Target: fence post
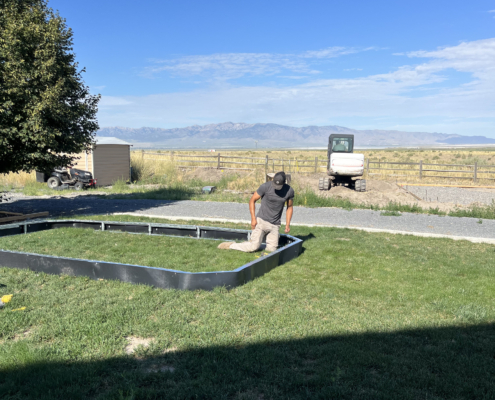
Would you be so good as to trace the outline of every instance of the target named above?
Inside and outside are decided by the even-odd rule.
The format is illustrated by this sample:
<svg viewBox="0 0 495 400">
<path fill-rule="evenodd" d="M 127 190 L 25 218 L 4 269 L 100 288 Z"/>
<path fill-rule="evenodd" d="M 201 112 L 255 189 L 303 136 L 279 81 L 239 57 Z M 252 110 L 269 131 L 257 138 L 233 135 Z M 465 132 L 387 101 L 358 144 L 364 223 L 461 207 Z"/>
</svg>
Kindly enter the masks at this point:
<svg viewBox="0 0 495 400">
<path fill-rule="evenodd" d="M 289 173 L 291 173 L 291 161 L 289 158 Z"/>
<path fill-rule="evenodd" d="M 265 178 L 268 172 L 268 155 L 266 155 L 265 162 Z"/>
<path fill-rule="evenodd" d="M 420 181 L 422 179 L 423 171 L 423 160 L 420 160 L 419 171 L 419 177 Z"/>
<path fill-rule="evenodd" d="M 220 169 L 220 159 L 221 155 L 219 152 L 218 155 L 217 169 Z"/>
<path fill-rule="evenodd" d="M 367 170 L 367 177 L 369 177 L 369 157 L 367 160 L 366 172 Z"/>
<path fill-rule="evenodd" d="M 315 160 L 315 174 L 319 173 L 318 172 L 318 158 L 316 155 Z"/>
<path fill-rule="evenodd" d="M 474 167 L 474 178 L 473 180 L 475 184 L 477 181 L 477 168 L 478 170 L 477 165 L 479 163 L 475 162 Z"/>
</svg>

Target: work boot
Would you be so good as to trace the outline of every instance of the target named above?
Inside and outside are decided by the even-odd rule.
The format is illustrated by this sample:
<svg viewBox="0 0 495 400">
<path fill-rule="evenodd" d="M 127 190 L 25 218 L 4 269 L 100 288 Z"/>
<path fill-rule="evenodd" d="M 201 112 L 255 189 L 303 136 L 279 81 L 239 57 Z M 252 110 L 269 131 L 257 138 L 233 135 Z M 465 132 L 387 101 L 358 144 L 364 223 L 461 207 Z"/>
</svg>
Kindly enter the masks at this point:
<svg viewBox="0 0 495 400">
<path fill-rule="evenodd" d="M 218 247 L 218 249 L 230 249 L 230 246 L 236 242 L 225 242 L 221 243 Z"/>
</svg>

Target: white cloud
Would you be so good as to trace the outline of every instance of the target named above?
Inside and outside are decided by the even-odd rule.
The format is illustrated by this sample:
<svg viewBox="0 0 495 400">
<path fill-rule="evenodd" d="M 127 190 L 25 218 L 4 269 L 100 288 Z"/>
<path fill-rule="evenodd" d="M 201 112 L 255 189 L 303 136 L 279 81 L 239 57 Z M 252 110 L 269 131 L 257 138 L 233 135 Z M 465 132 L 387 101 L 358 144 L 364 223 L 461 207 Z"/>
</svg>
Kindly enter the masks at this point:
<svg viewBox="0 0 495 400">
<path fill-rule="evenodd" d="M 377 49 L 374 47 L 370 47 L 362 49 L 357 48 L 335 47 L 330 47 L 325 49 L 314 51 L 308 51 L 300 55 L 301 57 L 306 58 L 315 58 L 319 59 L 326 58 L 333 58 L 338 57 L 344 55 L 352 54 L 364 51 L 375 50 Z"/>
<path fill-rule="evenodd" d="M 155 74 L 162 71 L 167 71 L 181 75 L 198 75 L 208 73 L 223 80 L 239 78 L 246 75 L 256 76 L 259 75 L 272 75 L 280 72 L 284 70 L 288 70 L 296 72 L 308 72 L 308 68 L 306 64 L 296 59 L 283 55 L 277 55 L 266 53 L 226 53 L 201 56 L 188 56 L 173 60 L 167 61 L 157 61 L 155 66 L 147 68 L 145 72 L 148 74 Z"/>
<path fill-rule="evenodd" d="M 373 47 L 363 48 L 330 47 L 325 49 L 314 51 L 308 51 L 297 54 L 255 53 L 220 53 L 209 55 L 196 55 L 167 60 L 155 60 L 154 65 L 145 69 L 143 75 L 150 77 L 164 71 L 179 75 L 208 75 L 216 79 L 225 80 L 240 78 L 244 76 L 271 76 L 286 71 L 301 73 L 317 74 L 321 72 L 311 67 L 312 61 L 319 61 L 356 53 L 363 51 L 377 50 Z"/>
<path fill-rule="evenodd" d="M 441 48 L 434 51 L 418 51 L 406 53 L 409 57 L 426 58 L 430 58 L 434 60 L 417 67 L 423 71 L 432 73 L 451 68 L 458 71 L 471 73 L 478 78 L 494 78 L 495 66 L 495 39 L 488 39 L 471 42 L 464 42 L 456 46 Z"/>
<path fill-rule="evenodd" d="M 306 75 L 300 75 L 298 76 L 294 75 L 290 75 L 288 76 L 279 76 L 279 78 L 291 79 L 295 80 L 306 79 L 309 77 Z"/>
<path fill-rule="evenodd" d="M 100 108 L 104 107 L 125 106 L 133 104 L 132 102 L 122 97 L 106 96 L 102 96 L 99 105 Z"/>
<path fill-rule="evenodd" d="M 320 79 L 313 77 L 311 82 L 279 86 L 240 86 L 226 85 L 189 92 L 171 93 L 138 97 L 103 97 L 102 102 L 105 106 L 99 114 L 101 126 L 121 125 L 137 127 L 142 126 L 174 127 L 226 121 L 259 122 L 271 122 L 299 126 L 311 124 L 331 124 L 338 118 L 374 120 L 386 118 L 392 126 L 406 125 L 402 120 L 418 119 L 414 124 L 432 132 L 436 125 L 444 127 L 447 133 L 462 133 L 470 123 L 472 127 L 484 127 L 480 130 L 463 133 L 495 135 L 495 39 L 486 39 L 428 51 L 417 51 L 406 54 L 412 60 L 424 59 L 423 63 L 415 65 L 405 65 L 391 72 L 350 79 Z M 446 72 L 450 70 L 465 73 L 470 79 L 466 83 L 449 84 Z M 278 68 L 269 63 L 257 62 L 261 69 Z M 429 123 L 433 129 L 426 129 Z"/>
</svg>

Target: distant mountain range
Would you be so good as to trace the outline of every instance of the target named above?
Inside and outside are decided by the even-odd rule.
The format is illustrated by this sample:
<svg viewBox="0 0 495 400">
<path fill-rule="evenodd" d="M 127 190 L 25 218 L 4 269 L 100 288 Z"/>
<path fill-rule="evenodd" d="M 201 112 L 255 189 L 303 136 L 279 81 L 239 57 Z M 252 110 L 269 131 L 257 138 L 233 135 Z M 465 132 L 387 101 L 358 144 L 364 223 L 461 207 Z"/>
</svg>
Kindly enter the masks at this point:
<svg viewBox="0 0 495 400">
<path fill-rule="evenodd" d="M 267 123 L 250 124 L 225 122 L 227 123 L 211 124 L 203 126 L 196 125 L 183 128 L 166 129 L 145 127 L 136 129 L 121 127 L 106 127 L 97 132 L 97 136 L 104 137 L 116 137 L 142 147 L 193 148 L 264 148 L 287 148 L 326 147 L 329 135 L 335 133 L 355 135 L 355 145 L 359 147 L 374 146 L 418 146 L 446 144 L 457 145 L 495 144 L 495 140 L 481 136 L 466 136 L 451 134 L 416 132 L 408 132 L 388 130 L 358 130 L 337 126 L 323 126 L 293 127 Z"/>
</svg>

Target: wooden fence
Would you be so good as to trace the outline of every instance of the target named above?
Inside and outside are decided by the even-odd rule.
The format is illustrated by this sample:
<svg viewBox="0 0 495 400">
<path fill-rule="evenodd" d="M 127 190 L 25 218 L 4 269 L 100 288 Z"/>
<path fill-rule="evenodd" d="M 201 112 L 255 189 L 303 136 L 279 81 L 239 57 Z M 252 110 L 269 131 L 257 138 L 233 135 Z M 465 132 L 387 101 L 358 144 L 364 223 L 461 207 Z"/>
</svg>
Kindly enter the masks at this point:
<svg viewBox="0 0 495 400">
<path fill-rule="evenodd" d="M 220 153 L 213 155 L 205 155 L 177 154 L 173 152 L 164 153 L 146 152 L 142 151 L 141 158 L 148 160 L 167 160 L 172 161 L 179 166 L 186 168 L 194 168 L 201 167 L 232 170 L 253 170 L 257 168 L 264 169 L 266 173 L 283 170 L 290 173 L 300 173 L 304 174 L 325 172 L 327 167 L 327 159 L 323 159 L 316 157 L 313 159 L 285 159 L 265 157 L 224 156 Z"/>
<path fill-rule="evenodd" d="M 212 155 L 178 154 L 174 152 L 159 153 L 142 151 L 141 158 L 148 160 L 169 160 L 184 168 L 195 168 L 202 167 L 232 170 L 253 170 L 257 168 L 264 169 L 265 173 L 283 170 L 290 173 L 315 174 L 326 172 L 328 159 L 324 158 L 304 159 L 290 159 L 263 157 L 223 156 L 219 153 Z M 399 178 L 412 178 L 421 180 L 428 178 L 459 180 L 469 180 L 475 183 L 481 181 L 495 181 L 495 165 L 461 164 L 437 164 L 420 162 L 388 162 L 366 159 L 365 164 L 365 176 L 369 177 L 378 175 Z"/>
<path fill-rule="evenodd" d="M 379 175 L 384 175 L 396 177 L 416 177 L 420 180 L 428 178 L 435 178 L 456 180 L 460 179 L 473 181 L 475 183 L 481 180 L 495 181 L 495 165 L 480 165 L 476 162 L 473 164 L 441 164 L 425 163 L 421 160 L 417 163 L 386 162 L 367 160 L 366 165 L 366 171 L 368 176 Z"/>
</svg>

